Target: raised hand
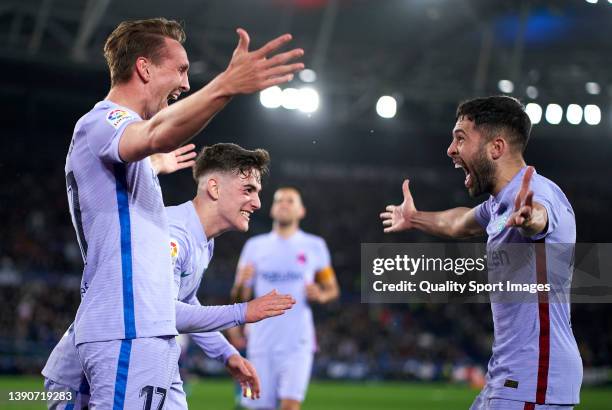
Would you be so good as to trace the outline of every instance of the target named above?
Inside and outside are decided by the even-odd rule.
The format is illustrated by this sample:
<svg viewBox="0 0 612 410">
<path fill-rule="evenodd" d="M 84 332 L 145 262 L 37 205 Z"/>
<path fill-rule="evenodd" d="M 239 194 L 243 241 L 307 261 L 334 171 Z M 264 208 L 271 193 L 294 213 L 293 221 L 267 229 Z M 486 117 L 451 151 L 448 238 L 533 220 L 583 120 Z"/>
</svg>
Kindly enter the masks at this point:
<svg viewBox="0 0 612 410">
<path fill-rule="evenodd" d="M 260 398 L 260 381 L 254 366 L 246 359 L 235 353 L 234 355 L 230 356 L 226 364 L 226 368 L 234 380 L 235 380 L 241 385 L 243 397 L 249 397 L 254 400 Z"/>
<path fill-rule="evenodd" d="M 169 174 L 179 170 L 192 167 L 195 163 L 194 158 L 198 155 L 194 152 L 195 146 L 194 144 L 188 144 L 169 153 L 160 153 L 149 156 L 152 165 L 157 174 Z"/>
<path fill-rule="evenodd" d="M 529 229 L 534 208 L 533 201 L 534 192 L 530 190 L 530 183 L 535 170 L 532 166 L 529 166 L 523 176 L 521 187 L 515 198 L 514 210 L 510 215 L 506 223 L 506 227 L 518 227 L 526 229 Z"/>
<path fill-rule="evenodd" d="M 295 299 L 289 295 L 280 295 L 274 290 L 265 295 L 254 299 L 247 303 L 247 308 L 245 318 L 246 323 L 250 323 L 257 322 L 263 319 L 284 314 L 284 312 L 292 307 L 295 303 Z"/>
<path fill-rule="evenodd" d="M 409 181 L 407 178 L 402 185 L 404 200 L 401 205 L 389 205 L 386 207 L 386 211 L 380 214 L 385 233 L 396 232 L 410 229 L 413 227 L 411 223 L 411 216 L 417 212 L 409 187 Z"/>
<path fill-rule="evenodd" d="M 257 50 L 249 51 L 250 37 L 244 29 L 238 28 L 237 33 L 239 37 L 239 42 L 233 53 L 231 61 L 223 74 L 228 95 L 247 94 L 262 90 L 269 87 L 291 81 L 294 73 L 304 68 L 304 63 L 287 63 L 292 60 L 301 57 L 304 53 L 303 49 L 298 48 L 268 57 L 272 53 L 293 39 L 289 33 L 273 39 Z"/>
</svg>

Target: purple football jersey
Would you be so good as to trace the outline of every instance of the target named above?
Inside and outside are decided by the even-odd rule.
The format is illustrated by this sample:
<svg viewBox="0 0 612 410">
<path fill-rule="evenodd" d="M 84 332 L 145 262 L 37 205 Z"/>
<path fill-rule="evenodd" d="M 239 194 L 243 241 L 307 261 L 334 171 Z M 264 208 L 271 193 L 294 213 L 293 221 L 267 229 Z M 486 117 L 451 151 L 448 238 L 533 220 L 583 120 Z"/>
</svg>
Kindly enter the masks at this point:
<svg viewBox="0 0 612 410">
<path fill-rule="evenodd" d="M 127 125 L 141 120 L 137 113 L 106 100 L 98 103 L 77 122 L 66 160 L 65 171 L 70 212 L 85 264 L 81 285 L 81 303 L 78 309 L 74 327 L 76 343 L 161 336 L 176 335 L 171 259 L 166 248 L 169 240 L 167 222 L 159 182 L 148 158 L 127 164 L 119 156 L 119 140 Z"/>
<path fill-rule="evenodd" d="M 570 308 L 567 293 L 573 270 L 573 254 L 571 250 L 576 240 L 576 229 L 574 212 L 567 198 L 558 186 L 546 178 L 534 173 L 529 187 L 534 193 L 534 201 L 545 207 L 548 218 L 548 226 L 544 231 L 530 238 L 521 236 L 518 228 L 505 228 L 509 215 L 513 212 L 515 198 L 520 189 L 523 176 L 527 168 L 523 167 L 497 195 L 491 197 L 476 208 L 476 219 L 488 234 L 487 254 L 501 251 L 511 255 L 507 267 L 499 264 L 504 258 L 496 258 L 496 266 L 492 266 L 492 258 L 488 257 L 489 273 L 494 272 L 498 279 L 535 284 L 546 284 L 565 293 L 565 299 L 555 300 L 552 293 L 544 291 L 535 293 L 532 299 L 521 302 L 496 303 L 493 294 L 491 304 L 494 326 L 493 354 L 489 362 L 487 377 L 487 389 L 490 398 L 501 398 L 541 404 L 575 404 L 579 402 L 579 393 L 582 380 L 582 362 L 571 327 Z"/>
</svg>

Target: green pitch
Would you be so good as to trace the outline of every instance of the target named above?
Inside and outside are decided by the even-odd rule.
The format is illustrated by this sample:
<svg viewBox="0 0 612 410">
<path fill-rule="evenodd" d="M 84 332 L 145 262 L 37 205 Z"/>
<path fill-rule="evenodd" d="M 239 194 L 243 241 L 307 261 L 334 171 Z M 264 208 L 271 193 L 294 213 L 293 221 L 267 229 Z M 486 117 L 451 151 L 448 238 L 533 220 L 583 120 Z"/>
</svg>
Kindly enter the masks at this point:
<svg viewBox="0 0 612 410">
<path fill-rule="evenodd" d="M 478 392 L 462 386 L 442 384 L 427 384 L 394 382 L 368 383 L 350 383 L 321 381 L 312 383 L 303 410 L 401 410 L 411 409 L 422 410 L 442 410 L 467 409 Z M 191 382 L 189 386 L 191 393 L 189 399 L 190 410 L 233 410 L 233 384 L 227 379 L 200 379 Z M 25 410 L 46 409 L 45 403 L 19 402 L 8 402 L 8 391 L 40 391 L 42 387 L 42 379 L 34 377 L 6 377 L 0 377 L 0 410 Z M 606 410 L 611 408 L 612 398 L 612 388 L 586 388 L 581 392 L 582 404 L 576 407 L 577 410 Z"/>
</svg>

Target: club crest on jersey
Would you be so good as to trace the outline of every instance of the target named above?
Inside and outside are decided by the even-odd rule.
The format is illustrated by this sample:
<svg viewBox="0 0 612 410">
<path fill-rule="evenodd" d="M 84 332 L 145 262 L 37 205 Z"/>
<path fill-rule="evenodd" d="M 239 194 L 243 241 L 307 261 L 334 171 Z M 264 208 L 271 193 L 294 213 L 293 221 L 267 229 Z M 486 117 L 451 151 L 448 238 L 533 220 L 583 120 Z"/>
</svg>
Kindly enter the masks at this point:
<svg viewBox="0 0 612 410">
<path fill-rule="evenodd" d="M 306 254 L 304 252 L 300 252 L 297 257 L 297 262 L 300 264 L 305 264 L 306 262 Z"/>
<path fill-rule="evenodd" d="M 179 246 L 177 241 L 173 239 L 171 239 L 170 242 L 170 253 L 173 265 L 175 264 L 178 257 L 179 251 Z"/>
<path fill-rule="evenodd" d="M 501 232 L 505 227 L 507 221 L 509 217 L 509 213 L 504 215 L 503 215 L 496 220 L 494 224 L 495 224 L 495 231 L 497 232 Z"/>
<path fill-rule="evenodd" d="M 106 119 L 108 123 L 116 129 L 118 129 L 122 123 L 130 119 L 134 118 L 128 111 L 121 109 L 113 109 L 107 113 Z"/>
</svg>

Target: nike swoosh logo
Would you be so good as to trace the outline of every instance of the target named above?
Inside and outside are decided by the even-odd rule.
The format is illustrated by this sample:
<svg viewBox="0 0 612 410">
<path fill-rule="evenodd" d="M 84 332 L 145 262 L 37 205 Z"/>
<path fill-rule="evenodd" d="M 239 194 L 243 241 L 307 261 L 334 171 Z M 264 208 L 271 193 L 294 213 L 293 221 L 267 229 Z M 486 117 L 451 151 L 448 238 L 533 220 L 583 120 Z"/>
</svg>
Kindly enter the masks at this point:
<svg viewBox="0 0 612 410">
<path fill-rule="evenodd" d="M 180 275 L 181 278 L 186 277 L 192 274 L 189 272 L 182 272 Z"/>
</svg>

